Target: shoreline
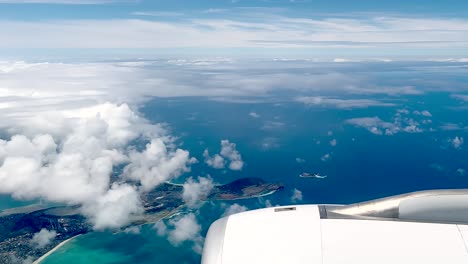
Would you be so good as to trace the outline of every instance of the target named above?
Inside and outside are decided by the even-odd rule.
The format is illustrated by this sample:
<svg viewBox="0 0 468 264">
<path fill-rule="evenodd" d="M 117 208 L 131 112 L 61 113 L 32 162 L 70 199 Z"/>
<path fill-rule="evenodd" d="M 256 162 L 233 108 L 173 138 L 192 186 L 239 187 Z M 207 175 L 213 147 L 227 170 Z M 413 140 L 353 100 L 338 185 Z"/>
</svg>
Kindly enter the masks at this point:
<svg viewBox="0 0 468 264">
<path fill-rule="evenodd" d="M 80 234 L 75 236 L 74 236 L 68 239 L 63 241 L 60 243 L 55 247 L 49 251 L 45 254 L 43 255 L 32 263 L 33 264 L 39 264 L 49 256 L 57 250 L 72 240 L 82 235 Z"/>
</svg>

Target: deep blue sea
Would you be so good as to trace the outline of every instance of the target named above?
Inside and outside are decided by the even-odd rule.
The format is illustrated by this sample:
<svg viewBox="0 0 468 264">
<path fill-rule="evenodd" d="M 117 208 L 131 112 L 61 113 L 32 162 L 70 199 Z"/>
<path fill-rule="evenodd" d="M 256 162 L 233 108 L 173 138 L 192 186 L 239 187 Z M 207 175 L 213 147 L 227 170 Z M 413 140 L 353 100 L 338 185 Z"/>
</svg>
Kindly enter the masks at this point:
<svg viewBox="0 0 468 264">
<path fill-rule="evenodd" d="M 162 98 L 151 99 L 139 110 L 150 122 L 165 122 L 182 148 L 186 149 L 200 162 L 192 166 L 192 171 L 182 176 L 178 181 L 182 181 L 189 176 L 211 176 L 217 183 L 226 183 L 242 177 L 260 177 L 267 181 L 284 183 L 285 189 L 270 196 L 235 202 L 253 209 L 264 207 L 267 199 L 274 205 L 291 204 L 292 189 L 296 188 L 303 192 L 303 200 L 298 203 L 345 204 L 407 192 L 427 189 L 450 188 L 468 188 L 468 175 L 463 175 L 460 169 L 468 170 L 468 147 L 454 148 L 450 140 L 457 136 L 468 140 L 467 129 L 441 129 L 449 123 L 464 127 L 468 125 L 467 104 L 451 97 L 450 92 L 434 91 L 436 86 L 466 83 L 467 76 L 456 70 L 447 72 L 430 70 L 441 83 L 426 82 L 427 71 L 401 71 L 396 67 L 377 74 L 381 86 L 399 82 L 418 83 L 418 88 L 428 90 L 424 94 L 406 95 L 395 95 L 384 99 L 395 106 L 370 106 L 366 108 L 342 109 L 331 107 L 305 105 L 289 99 L 297 95 L 281 94 L 258 98 L 217 99 L 200 97 Z M 159 237 L 151 225 L 142 227 L 140 234 L 93 233 L 79 237 L 50 256 L 44 263 L 199 263 L 201 257 L 192 251 L 190 243 L 174 247 L 163 237 Z M 364 117 L 376 117 L 391 123 L 401 109 L 407 110 L 406 117 L 418 123 L 421 133 L 408 133 L 401 131 L 392 135 L 376 135 L 363 128 L 347 123 L 348 119 Z M 212 154 L 220 151 L 220 142 L 223 138 L 235 143 L 245 163 L 243 171 L 216 170 L 204 165 L 202 153 L 207 148 Z M 199 220 L 203 224 L 203 235 L 211 223 L 223 214 L 222 202 L 208 202 L 200 209 Z M 302 172 L 314 172 L 329 176 L 320 180 L 297 177 Z M 4 197 L 0 201 L 0 209 L 19 205 Z M 431 112 L 431 117 L 419 115 L 413 111 L 425 111 Z M 329 157 L 326 161 L 321 160 L 327 153 Z M 381 99 L 378 94 L 371 99 Z"/>
</svg>

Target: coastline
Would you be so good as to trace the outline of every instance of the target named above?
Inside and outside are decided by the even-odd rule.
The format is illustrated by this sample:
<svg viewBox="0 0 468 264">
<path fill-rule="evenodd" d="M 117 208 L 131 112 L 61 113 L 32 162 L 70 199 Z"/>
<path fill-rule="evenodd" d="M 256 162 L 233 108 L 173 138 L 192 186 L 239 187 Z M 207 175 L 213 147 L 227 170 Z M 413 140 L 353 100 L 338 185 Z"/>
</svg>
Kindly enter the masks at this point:
<svg viewBox="0 0 468 264">
<path fill-rule="evenodd" d="M 67 243 L 76 238 L 80 236 L 81 236 L 81 234 L 72 237 L 60 243 L 55 247 L 51 250 L 49 251 L 45 254 L 33 262 L 32 264 L 39 264 L 44 260 L 50 255 L 63 246 Z"/>
</svg>

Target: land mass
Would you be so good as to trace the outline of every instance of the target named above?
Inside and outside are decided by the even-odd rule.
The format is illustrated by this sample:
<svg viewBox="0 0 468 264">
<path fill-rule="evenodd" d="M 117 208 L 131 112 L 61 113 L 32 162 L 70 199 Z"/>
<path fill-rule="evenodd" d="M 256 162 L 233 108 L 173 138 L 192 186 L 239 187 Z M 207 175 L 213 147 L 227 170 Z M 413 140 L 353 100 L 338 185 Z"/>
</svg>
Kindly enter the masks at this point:
<svg viewBox="0 0 468 264">
<path fill-rule="evenodd" d="M 87 233 L 92 231 L 92 226 L 80 213 L 79 206 L 63 206 L 47 208 L 40 205 L 34 205 L 0 211 L 0 264 L 24 263 L 26 259 L 31 262 L 36 260 L 58 246 L 62 242 L 78 235 Z M 164 183 L 153 190 L 141 195 L 145 213 L 140 217 L 132 220 L 132 225 L 139 225 L 156 222 L 180 211 L 184 205 L 182 195 L 184 186 L 170 183 Z M 215 186 L 209 194 L 203 200 L 232 200 L 252 198 L 271 194 L 283 188 L 283 184 L 268 183 L 259 178 L 245 178 L 223 185 Z M 34 235 L 42 229 L 56 232 L 56 237 L 48 244 L 40 249 L 30 242 Z"/>
</svg>

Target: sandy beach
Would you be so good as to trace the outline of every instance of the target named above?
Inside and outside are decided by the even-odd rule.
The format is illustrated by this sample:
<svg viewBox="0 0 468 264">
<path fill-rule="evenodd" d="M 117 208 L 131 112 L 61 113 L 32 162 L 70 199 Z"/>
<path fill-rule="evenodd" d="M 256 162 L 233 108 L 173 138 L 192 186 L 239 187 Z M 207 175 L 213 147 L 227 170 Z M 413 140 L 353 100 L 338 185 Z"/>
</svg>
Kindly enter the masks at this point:
<svg viewBox="0 0 468 264">
<path fill-rule="evenodd" d="M 46 258 L 61 247 L 65 245 L 67 243 L 81 235 L 77 235 L 77 236 L 72 237 L 62 242 L 55 247 L 51 250 L 45 254 L 35 261 L 34 260 L 33 264 L 38 264 L 40 263 Z"/>
</svg>

